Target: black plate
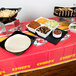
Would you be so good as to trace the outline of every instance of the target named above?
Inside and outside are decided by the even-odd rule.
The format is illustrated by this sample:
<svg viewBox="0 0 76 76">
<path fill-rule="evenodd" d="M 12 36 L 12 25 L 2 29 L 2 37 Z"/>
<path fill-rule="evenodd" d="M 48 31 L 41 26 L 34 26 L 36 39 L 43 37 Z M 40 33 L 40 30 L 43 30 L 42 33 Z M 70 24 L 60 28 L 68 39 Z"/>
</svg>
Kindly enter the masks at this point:
<svg viewBox="0 0 76 76">
<path fill-rule="evenodd" d="M 10 22 L 11 21 L 12 22 L 14 20 L 18 13 L 21 9 L 22 8 L 1 8 L 0 11 L 7 9 L 12 10 L 17 10 L 18 11 L 14 16 L 10 17 L 0 17 L 0 22 L 3 22 L 5 24 Z"/>
<path fill-rule="evenodd" d="M 26 34 L 19 31 L 16 31 L 6 39 L 0 43 L 0 46 L 4 49 L 9 52 L 10 51 L 6 50 L 4 45 L 6 40 L 10 37 L 16 34 L 20 34 L 28 36 L 31 40 L 31 45 L 25 50 L 21 52 L 15 53 L 12 54 L 20 55 L 24 53 L 28 48 L 29 50 L 29 48 L 34 42 L 36 38 L 32 36 Z M 11 43 L 11 45 L 12 45 L 12 44 Z M 11 53 L 12 53 L 12 52 L 11 51 Z"/>
<path fill-rule="evenodd" d="M 49 42 L 54 44 L 54 45 L 58 44 L 58 42 L 69 32 L 56 28 L 58 30 L 62 31 L 62 36 L 59 38 L 55 38 L 52 36 L 52 32 L 45 38 L 44 38 L 40 36 L 36 33 L 32 33 L 48 41 Z M 27 29 L 26 30 L 30 32 L 32 32 Z"/>
<path fill-rule="evenodd" d="M 60 17 L 71 17 L 76 17 L 76 11 L 74 13 L 74 9 L 75 11 L 76 9 L 76 7 L 60 7 L 56 6 L 55 8 L 54 6 L 54 15 Z M 68 14 L 65 16 L 65 12 L 64 10 L 64 15 L 62 16 L 62 11 L 60 16 L 59 13 L 55 11 L 57 10 L 55 9 L 59 9 L 57 8 L 69 8 L 73 9 L 73 13 L 72 16 L 71 15 L 71 11 L 70 13 L 69 11 L 70 15 L 68 16 Z M 57 14 L 55 13 L 58 13 L 59 14 Z"/>
</svg>

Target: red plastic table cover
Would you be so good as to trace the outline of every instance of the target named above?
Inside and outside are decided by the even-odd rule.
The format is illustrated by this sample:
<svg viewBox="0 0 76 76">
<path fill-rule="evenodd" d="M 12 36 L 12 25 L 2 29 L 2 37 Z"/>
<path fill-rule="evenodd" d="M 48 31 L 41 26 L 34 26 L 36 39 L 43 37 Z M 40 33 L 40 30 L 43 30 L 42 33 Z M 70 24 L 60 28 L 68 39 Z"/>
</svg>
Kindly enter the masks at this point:
<svg viewBox="0 0 76 76">
<path fill-rule="evenodd" d="M 21 55 L 19 56 L 13 54 L 8 52 L 0 47 L 0 76 L 5 76 L 12 75 L 16 73 L 21 73 L 30 71 L 44 68 L 57 65 L 60 64 L 71 61 L 76 60 L 76 34 L 69 31 L 68 30 L 68 34 L 56 45 L 53 44 L 48 42 L 45 40 L 41 38 L 37 37 L 34 43 L 28 50 Z M 22 31 L 30 35 L 34 36 L 36 36 L 32 34 L 25 30 L 26 28 L 26 24 L 30 23 L 30 21 L 26 22 L 21 23 L 22 29 Z M 11 25 L 6 25 L 7 33 L 9 34 L 13 32 L 8 32 L 8 29 L 14 28 L 14 24 L 9 24 Z M 7 38 L 5 34 L 3 33 L 4 34 L 0 34 L 0 41 L 1 41 Z M 60 19 L 57 17 L 52 17 L 54 18 L 50 18 L 58 21 Z"/>
</svg>

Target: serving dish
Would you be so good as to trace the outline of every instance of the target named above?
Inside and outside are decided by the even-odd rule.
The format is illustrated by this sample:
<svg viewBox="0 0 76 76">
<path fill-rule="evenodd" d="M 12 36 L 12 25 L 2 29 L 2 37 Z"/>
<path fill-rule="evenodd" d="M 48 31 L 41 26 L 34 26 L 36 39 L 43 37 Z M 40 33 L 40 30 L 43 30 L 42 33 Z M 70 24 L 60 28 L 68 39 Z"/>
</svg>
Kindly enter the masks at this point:
<svg viewBox="0 0 76 76">
<path fill-rule="evenodd" d="M 52 33 L 53 37 L 58 38 L 60 38 L 62 35 L 62 31 L 58 30 L 54 30 Z"/>
<path fill-rule="evenodd" d="M 51 32 L 53 30 L 49 28 L 44 25 L 41 25 L 40 27 L 36 29 L 36 33 L 40 36 L 44 38 L 46 38 Z M 42 30 L 42 28 L 43 28 L 43 29 Z"/>
<path fill-rule="evenodd" d="M 13 10 L 17 11 L 15 10 L 19 11 L 14 15 L 11 17 L 0 17 L 0 22 L 4 23 L 5 24 L 13 21 L 16 20 L 16 17 L 18 13 L 21 9 L 22 8 L 1 8 L 0 11 L 8 9 L 9 10 Z"/>
<path fill-rule="evenodd" d="M 76 33 L 76 22 L 74 22 L 69 25 L 69 30 L 72 32 Z"/>
<path fill-rule="evenodd" d="M 60 17 L 67 17 L 65 18 L 70 17 L 76 17 L 76 7 L 63 7 L 55 6 L 54 9 L 54 15 Z"/>
<path fill-rule="evenodd" d="M 48 18 L 40 17 L 34 20 L 35 22 L 38 22 L 40 24 L 40 26 L 43 26 L 43 25 L 49 28 L 52 30 L 56 29 L 59 26 L 59 23 L 56 21 L 51 19 L 51 20 L 46 18 Z M 27 28 L 28 28 L 28 30 L 32 32 L 35 33 L 37 28 L 35 29 L 28 27 L 29 24 L 26 25 Z M 49 27 L 53 25 L 51 24 L 52 21 L 54 21 L 53 26 L 55 24 L 55 22 L 57 22 L 57 25 L 53 27 Z M 46 25 L 46 23 L 49 24 L 50 26 Z M 51 22 L 47 23 L 48 21 L 51 21 Z M 38 28 L 40 28 L 38 27 Z M 50 23 L 50 24 L 49 23 Z"/>
</svg>

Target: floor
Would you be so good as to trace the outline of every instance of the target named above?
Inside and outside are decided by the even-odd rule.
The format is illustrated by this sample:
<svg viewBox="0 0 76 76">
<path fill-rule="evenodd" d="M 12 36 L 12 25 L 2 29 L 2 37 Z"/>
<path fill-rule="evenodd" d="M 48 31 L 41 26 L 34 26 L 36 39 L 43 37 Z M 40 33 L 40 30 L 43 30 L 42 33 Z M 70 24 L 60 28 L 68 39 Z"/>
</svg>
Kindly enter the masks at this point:
<svg viewBox="0 0 76 76">
<path fill-rule="evenodd" d="M 76 76 L 76 61 L 73 61 L 71 62 L 59 65 L 52 67 L 51 67 L 44 69 L 39 70 L 30 72 L 19 74 L 16 76 Z"/>
</svg>

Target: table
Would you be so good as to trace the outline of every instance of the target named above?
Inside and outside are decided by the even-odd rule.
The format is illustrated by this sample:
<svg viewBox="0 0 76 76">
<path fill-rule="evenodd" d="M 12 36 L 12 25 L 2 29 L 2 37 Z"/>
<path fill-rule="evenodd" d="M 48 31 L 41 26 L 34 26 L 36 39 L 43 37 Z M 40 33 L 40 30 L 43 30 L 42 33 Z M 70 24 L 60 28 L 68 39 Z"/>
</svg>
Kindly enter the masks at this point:
<svg viewBox="0 0 76 76">
<path fill-rule="evenodd" d="M 0 47 L 0 75 L 3 76 L 13 75 L 13 74 L 26 72 L 36 70 L 45 68 L 57 65 L 71 61 L 76 60 L 76 41 L 75 37 L 76 39 L 76 34 L 69 31 L 68 30 L 68 34 L 56 45 L 50 43 L 41 38 L 37 37 L 36 41 L 34 43 L 26 52 L 19 56 L 13 54 L 8 52 Z M 34 36 L 36 36 L 32 34 L 25 30 L 26 28 L 26 26 L 23 26 L 23 27 L 22 31 L 30 35 Z M 1 36 L 5 36 L 4 33 L 0 35 L 0 42 L 1 41 L 7 38 L 8 37 L 1 37 Z M 14 27 L 14 25 L 10 25 L 6 26 L 6 28 L 7 30 Z M 24 22 L 20 24 L 23 25 L 24 25 L 28 24 L 30 21 L 28 22 Z M 53 19 L 58 20 L 58 17 L 53 17 L 55 18 L 50 18 Z M 8 32 L 9 34 L 12 32 Z"/>
</svg>

